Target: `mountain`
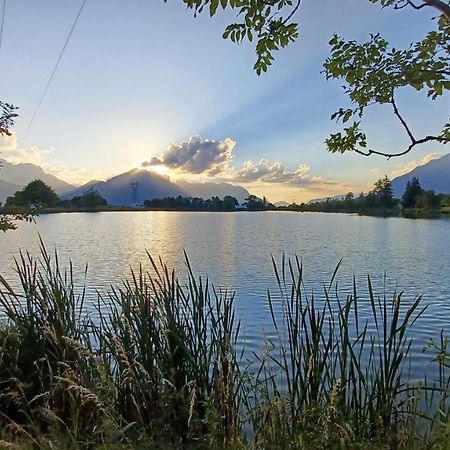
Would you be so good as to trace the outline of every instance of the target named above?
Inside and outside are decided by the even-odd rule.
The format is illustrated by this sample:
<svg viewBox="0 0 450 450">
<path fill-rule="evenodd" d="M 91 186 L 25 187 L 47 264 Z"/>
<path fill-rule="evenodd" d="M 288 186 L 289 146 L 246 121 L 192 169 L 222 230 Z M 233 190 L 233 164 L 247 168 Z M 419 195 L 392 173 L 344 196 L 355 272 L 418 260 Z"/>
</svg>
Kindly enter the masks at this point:
<svg viewBox="0 0 450 450">
<path fill-rule="evenodd" d="M 419 180 L 422 188 L 428 190 L 433 190 L 438 193 L 450 194 L 450 153 L 438 159 L 432 160 L 425 164 L 417 167 L 409 173 L 398 177 L 392 180 L 392 185 L 394 196 L 399 198 L 403 195 L 407 181 L 411 180 L 413 177 L 417 177 Z"/>
<path fill-rule="evenodd" d="M 210 182 L 202 183 L 195 183 L 184 181 L 179 181 L 175 184 L 181 189 L 190 197 L 197 197 L 205 199 L 208 199 L 214 196 L 218 196 L 220 198 L 227 196 L 235 197 L 241 204 L 251 194 L 244 188 L 227 183 L 214 183 Z"/>
<path fill-rule="evenodd" d="M 186 197 L 200 197 L 206 199 L 216 196 L 222 198 L 227 195 L 234 196 L 241 202 L 249 196 L 249 192 L 243 188 L 226 183 L 194 183 L 183 181 L 176 182 L 171 182 L 169 178 L 147 170 L 134 169 L 128 172 L 112 177 L 105 182 L 93 180 L 86 184 L 74 190 L 65 193 L 60 197 L 63 199 L 70 199 L 75 196 L 83 195 L 89 189 L 95 189 L 107 200 L 110 205 L 119 206 L 129 206 L 136 203 L 141 204 L 146 200 L 168 197 L 176 197 L 180 195 Z M 137 183 L 136 188 L 135 195 L 133 195 L 132 183 Z"/>
<path fill-rule="evenodd" d="M 62 199 L 68 199 L 82 195 L 89 189 L 95 189 L 107 200 L 110 205 L 119 206 L 129 206 L 135 204 L 141 204 L 146 200 L 157 198 L 184 196 L 189 197 L 200 197 L 206 199 L 216 196 L 222 198 L 228 195 L 236 198 L 242 203 L 250 194 L 246 189 L 227 183 L 193 183 L 185 181 L 171 182 L 169 178 L 150 171 L 139 169 L 134 169 L 111 178 L 106 181 L 92 180 L 82 186 L 77 188 L 53 175 L 47 173 L 40 167 L 30 163 L 14 164 L 0 158 L 2 166 L 0 170 L 0 201 L 4 202 L 8 196 L 13 194 L 35 179 L 40 179 L 55 190 Z M 136 187 L 133 194 L 132 182 Z"/>
<path fill-rule="evenodd" d="M 313 199 L 308 201 L 307 203 L 308 205 L 316 203 L 323 203 L 327 201 L 328 200 L 342 200 L 345 198 L 346 194 L 338 194 L 340 195 L 331 196 L 323 198 Z"/>
<path fill-rule="evenodd" d="M 127 206 L 135 204 L 141 204 L 146 200 L 157 198 L 183 196 L 187 195 L 180 188 L 169 180 L 169 178 L 146 170 L 133 169 L 125 173 L 113 177 L 104 182 L 90 182 L 79 188 L 65 193 L 60 197 L 67 199 L 84 194 L 89 189 L 95 189 L 107 200 L 110 205 L 121 206 Z M 136 185 L 134 194 L 132 184 Z"/>
<path fill-rule="evenodd" d="M 6 199 L 17 191 L 22 189 L 22 187 L 18 185 L 1 180 L 0 181 L 0 201 L 1 203 L 5 203 Z"/>
<path fill-rule="evenodd" d="M 290 206 L 290 203 L 289 203 L 285 201 L 279 201 L 273 204 L 277 207 L 286 207 Z"/>
<path fill-rule="evenodd" d="M 51 187 L 58 195 L 73 190 L 74 186 L 60 179 L 53 175 L 47 173 L 40 167 L 30 163 L 12 164 L 1 158 L 0 160 L 2 167 L 0 170 L 0 180 L 17 186 L 21 189 L 33 180 L 39 179 Z"/>
</svg>

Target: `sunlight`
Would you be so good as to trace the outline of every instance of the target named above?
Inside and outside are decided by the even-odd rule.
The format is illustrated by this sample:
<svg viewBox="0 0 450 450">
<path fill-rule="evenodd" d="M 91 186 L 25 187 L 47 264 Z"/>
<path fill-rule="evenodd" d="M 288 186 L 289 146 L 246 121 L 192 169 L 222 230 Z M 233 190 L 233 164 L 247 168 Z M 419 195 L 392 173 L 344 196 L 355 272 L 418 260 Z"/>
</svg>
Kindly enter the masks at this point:
<svg viewBox="0 0 450 450">
<path fill-rule="evenodd" d="M 145 167 L 145 170 L 152 172 L 154 172 L 160 175 L 167 176 L 171 174 L 171 170 L 165 166 L 161 165 L 159 165 L 155 166 Z"/>
</svg>

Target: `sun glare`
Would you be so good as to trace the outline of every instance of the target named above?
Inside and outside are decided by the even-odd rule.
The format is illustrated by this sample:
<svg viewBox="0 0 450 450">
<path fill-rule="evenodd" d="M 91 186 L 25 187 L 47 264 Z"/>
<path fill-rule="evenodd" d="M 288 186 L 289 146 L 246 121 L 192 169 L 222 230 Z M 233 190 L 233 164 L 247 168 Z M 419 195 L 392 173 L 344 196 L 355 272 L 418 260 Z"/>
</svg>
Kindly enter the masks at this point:
<svg viewBox="0 0 450 450">
<path fill-rule="evenodd" d="M 145 169 L 151 172 L 154 172 L 160 175 L 168 176 L 170 173 L 170 169 L 165 166 L 159 165 L 155 166 L 145 167 L 147 168 Z"/>
</svg>

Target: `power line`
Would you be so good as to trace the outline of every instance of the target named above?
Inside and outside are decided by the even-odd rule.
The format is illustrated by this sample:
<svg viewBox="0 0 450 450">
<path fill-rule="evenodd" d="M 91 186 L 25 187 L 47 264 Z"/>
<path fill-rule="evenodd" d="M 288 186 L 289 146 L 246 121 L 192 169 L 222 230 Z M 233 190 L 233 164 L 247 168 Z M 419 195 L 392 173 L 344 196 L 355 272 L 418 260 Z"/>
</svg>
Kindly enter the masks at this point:
<svg viewBox="0 0 450 450">
<path fill-rule="evenodd" d="M 3 0 L 2 16 L 1 20 L 0 33 L 0 52 L 1 52 L 3 37 L 4 24 L 6 7 L 7 0 Z"/>
<path fill-rule="evenodd" d="M 45 97 L 58 67 L 61 60 L 70 40 L 76 26 L 79 18 L 87 1 L 88 0 L 83 0 L 83 1 L 79 9 L 70 31 L 67 37 L 64 45 L 57 60 L 49 79 L 45 87 L 38 103 L 30 121 L 27 127 L 22 140 L 22 145 L 23 145 L 27 137 Z"/>
</svg>

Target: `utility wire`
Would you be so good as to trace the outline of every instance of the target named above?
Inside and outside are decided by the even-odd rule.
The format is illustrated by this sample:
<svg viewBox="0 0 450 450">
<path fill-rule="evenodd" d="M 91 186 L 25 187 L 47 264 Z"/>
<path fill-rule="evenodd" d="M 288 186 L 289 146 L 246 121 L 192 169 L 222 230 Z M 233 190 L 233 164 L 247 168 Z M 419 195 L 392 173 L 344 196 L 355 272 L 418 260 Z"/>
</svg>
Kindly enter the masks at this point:
<svg viewBox="0 0 450 450">
<path fill-rule="evenodd" d="M 59 65 L 73 33 L 76 26 L 79 18 L 87 1 L 88 0 L 83 0 L 70 31 L 67 37 L 63 47 L 58 58 L 48 81 L 45 87 L 38 103 L 30 121 L 27 127 L 22 140 L 22 145 L 23 145 L 35 120 L 36 117 L 45 97 Z"/>
<path fill-rule="evenodd" d="M 4 24 L 6 7 L 7 0 L 3 0 L 3 4 L 1 21 L 0 30 L 0 54 L 1 52 L 3 37 Z"/>
</svg>

